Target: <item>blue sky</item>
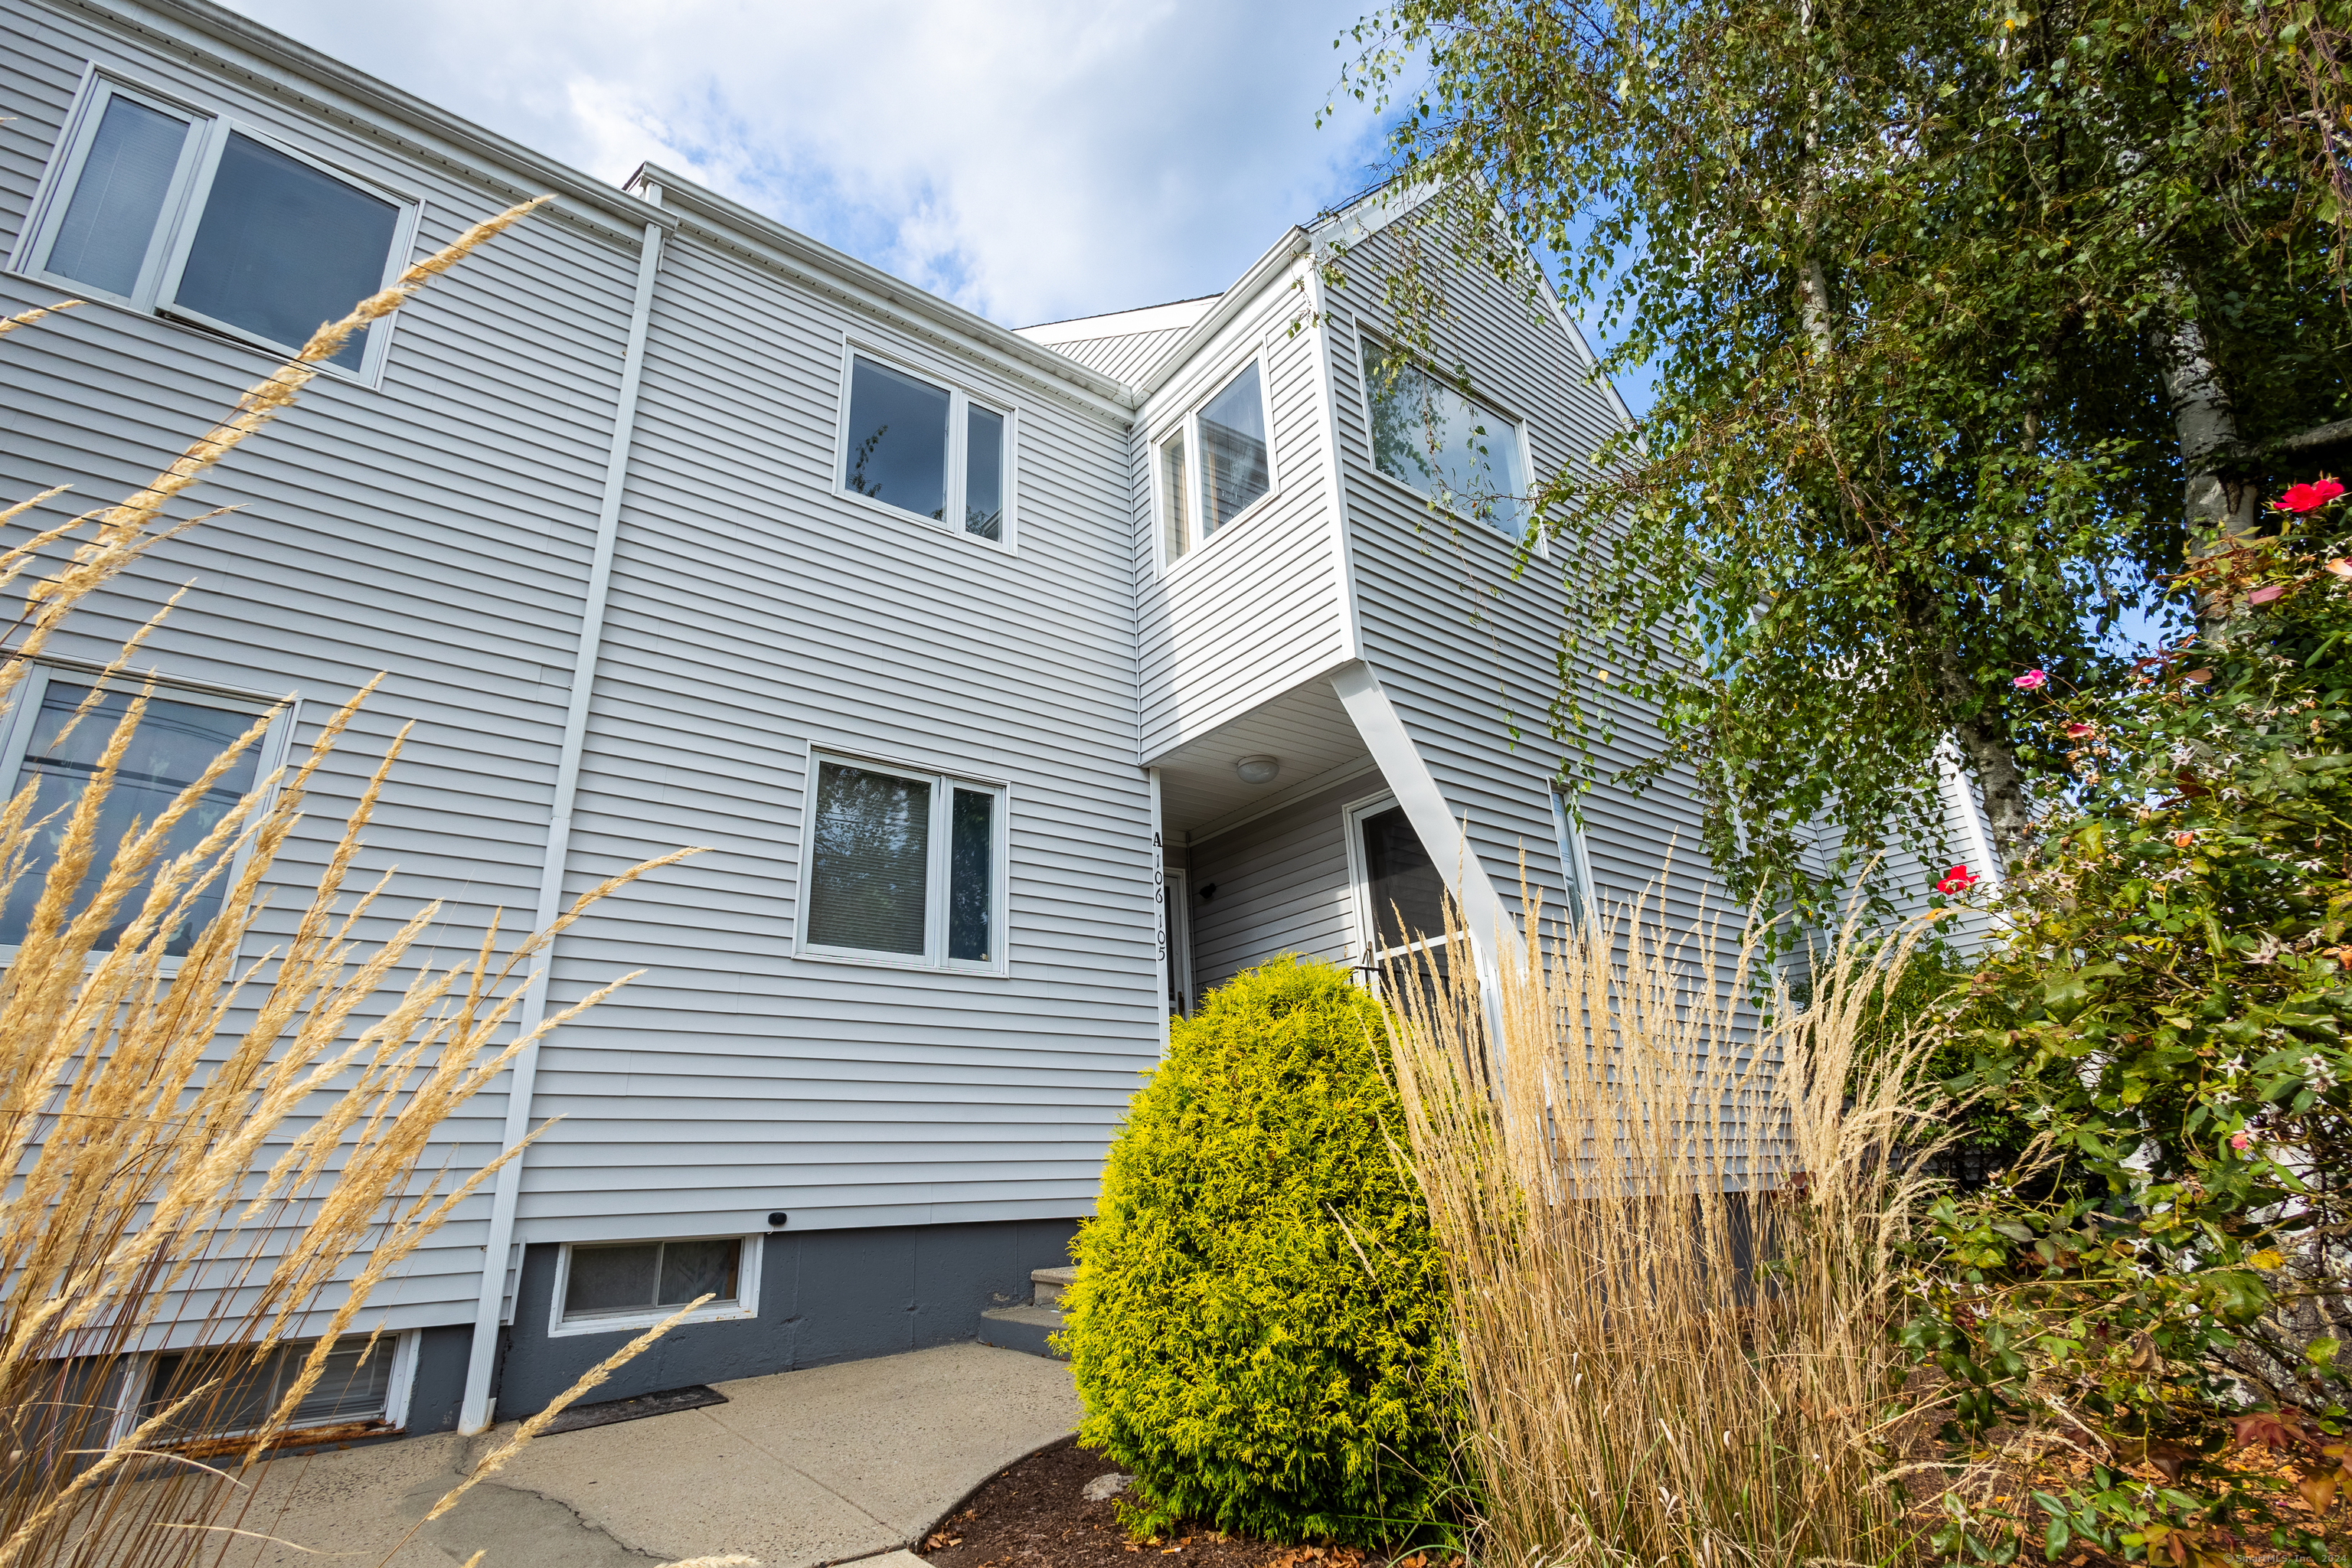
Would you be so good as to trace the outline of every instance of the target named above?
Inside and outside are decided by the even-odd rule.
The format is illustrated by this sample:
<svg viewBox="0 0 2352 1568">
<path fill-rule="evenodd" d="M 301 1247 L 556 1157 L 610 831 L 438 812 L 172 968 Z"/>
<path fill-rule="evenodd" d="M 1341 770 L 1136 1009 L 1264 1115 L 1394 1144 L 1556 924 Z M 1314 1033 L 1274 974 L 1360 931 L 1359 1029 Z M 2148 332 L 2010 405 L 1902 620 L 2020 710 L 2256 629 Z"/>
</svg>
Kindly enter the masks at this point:
<svg viewBox="0 0 2352 1568">
<path fill-rule="evenodd" d="M 708 0 L 408 0 L 396 17 L 345 0 L 230 0 L 246 14 L 324 52 L 603 178 L 619 181 L 646 157 L 669 164 L 779 219 L 1009 325 L 1025 324 L 1222 290 L 1286 227 L 1370 183 L 1379 142 L 1369 114 L 1352 106 L 1332 127 L 1315 128 L 1342 61 L 1332 41 L 1368 8 L 1365 0 L 1296 0 L 1277 7 L 1224 0 L 1148 0 L 1109 6 L 1081 0 L 849 0 L 828 5 Z"/>
</svg>

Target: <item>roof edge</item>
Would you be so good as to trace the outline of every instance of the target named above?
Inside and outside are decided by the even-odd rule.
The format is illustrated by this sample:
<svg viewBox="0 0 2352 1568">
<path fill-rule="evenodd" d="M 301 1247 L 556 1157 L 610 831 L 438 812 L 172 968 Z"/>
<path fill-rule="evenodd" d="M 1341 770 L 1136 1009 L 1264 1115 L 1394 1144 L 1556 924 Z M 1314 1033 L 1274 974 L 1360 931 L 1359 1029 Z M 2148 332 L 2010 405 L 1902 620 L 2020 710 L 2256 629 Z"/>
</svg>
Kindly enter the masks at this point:
<svg viewBox="0 0 2352 1568">
<path fill-rule="evenodd" d="M 153 37 L 158 30 L 138 14 L 141 10 L 177 24 L 204 37 L 224 43 L 345 95 L 392 120 L 429 132 L 486 161 L 503 165 L 557 194 L 593 206 L 638 233 L 646 223 L 673 227 L 677 220 L 654 205 L 446 110 L 209 0 L 136 0 L 136 9 L 93 0 L 42 0 L 53 9 L 86 15 Z M 163 41 L 185 48 L 185 41 L 163 36 Z"/>
<path fill-rule="evenodd" d="M 1310 253 L 1311 240 L 1307 229 L 1293 224 L 1218 300 L 1218 303 L 1155 363 L 1150 372 L 1135 387 L 1139 406 L 1166 384 L 1190 357 L 1234 320 L 1265 288 L 1297 259 Z"/>
<path fill-rule="evenodd" d="M 811 237 L 683 175 L 647 162 L 631 177 L 631 185 L 658 185 L 665 203 L 674 203 L 702 223 L 750 237 L 792 264 L 833 277 L 851 289 L 930 321 L 933 324 L 978 342 L 1042 374 L 1049 375 L 1113 406 L 1122 416 L 1131 414 L 1139 400 L 1132 389 L 973 312 Z"/>
</svg>

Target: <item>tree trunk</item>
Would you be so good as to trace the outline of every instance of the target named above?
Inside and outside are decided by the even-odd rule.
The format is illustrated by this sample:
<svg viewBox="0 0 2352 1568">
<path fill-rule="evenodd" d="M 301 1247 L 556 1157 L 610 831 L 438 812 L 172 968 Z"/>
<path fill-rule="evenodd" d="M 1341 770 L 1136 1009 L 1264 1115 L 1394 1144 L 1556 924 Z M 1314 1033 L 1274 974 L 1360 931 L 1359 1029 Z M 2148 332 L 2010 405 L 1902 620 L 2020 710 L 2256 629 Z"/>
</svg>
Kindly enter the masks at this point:
<svg viewBox="0 0 2352 1568">
<path fill-rule="evenodd" d="M 1998 719 L 1996 706 L 1982 700 L 1961 670 L 1956 656 L 1947 648 L 1938 658 L 1938 678 L 1954 739 L 1973 773 L 1989 820 L 1993 849 L 2007 869 L 2025 848 L 2031 818 L 2022 775 Z"/>
<path fill-rule="evenodd" d="M 2184 510 L 2191 558 L 2221 548 L 2231 535 L 2251 532 L 2259 520 L 2259 497 L 2248 476 L 2235 470 L 2244 450 L 2232 406 L 2200 323 L 2177 313 L 2168 326 L 2156 328 L 2151 334 L 2163 368 L 2164 389 L 2172 410 L 2184 472 Z M 2165 282 L 2166 295 L 2177 300 L 2186 293 L 2184 282 L 2176 272 L 2168 271 Z"/>
</svg>

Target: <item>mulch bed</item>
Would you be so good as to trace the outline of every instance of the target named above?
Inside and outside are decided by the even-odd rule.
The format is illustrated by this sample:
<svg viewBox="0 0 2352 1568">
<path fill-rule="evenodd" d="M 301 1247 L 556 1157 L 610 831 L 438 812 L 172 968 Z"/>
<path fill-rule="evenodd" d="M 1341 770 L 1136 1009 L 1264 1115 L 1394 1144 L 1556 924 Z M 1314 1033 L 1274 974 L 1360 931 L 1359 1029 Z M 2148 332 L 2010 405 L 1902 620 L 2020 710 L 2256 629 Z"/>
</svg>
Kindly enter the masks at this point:
<svg viewBox="0 0 2352 1568">
<path fill-rule="evenodd" d="M 919 1554 L 937 1568 L 1387 1568 L 1384 1560 L 1356 1549 L 1281 1544 L 1197 1529 L 1141 1542 L 1130 1541 L 1118 1520 L 1115 1500 L 1087 1500 L 1083 1490 L 1091 1480 L 1118 1472 L 1121 1467 L 1070 1439 L 1024 1458 L 992 1478 L 919 1546 Z M 1396 1568 L 1426 1568 L 1407 1556 Z"/>
</svg>

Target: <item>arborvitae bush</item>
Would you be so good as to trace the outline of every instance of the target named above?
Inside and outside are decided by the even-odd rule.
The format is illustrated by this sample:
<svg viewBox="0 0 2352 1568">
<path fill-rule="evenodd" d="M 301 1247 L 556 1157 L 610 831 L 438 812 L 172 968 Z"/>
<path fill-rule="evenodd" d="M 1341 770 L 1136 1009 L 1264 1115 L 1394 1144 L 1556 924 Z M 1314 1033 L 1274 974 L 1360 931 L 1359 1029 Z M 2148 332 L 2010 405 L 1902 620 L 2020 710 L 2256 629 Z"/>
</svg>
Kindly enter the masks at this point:
<svg viewBox="0 0 2352 1568">
<path fill-rule="evenodd" d="M 1402 1163 L 1402 1116 L 1383 1068 L 1388 1041 L 1379 1005 L 1335 964 L 1286 957 L 1239 976 L 1172 1026 L 1171 1053 L 1136 1097 L 1107 1162 L 1098 1216 L 1080 1233 L 1067 1342 L 1087 1410 L 1081 1438 L 1135 1474 L 1129 1523 L 1141 1532 L 1195 1520 L 1237 1534 L 1373 1544 L 1398 1540 L 1435 1519 L 1449 1488 L 1460 1400 L 1444 1270 L 1421 1194 Z"/>
</svg>

